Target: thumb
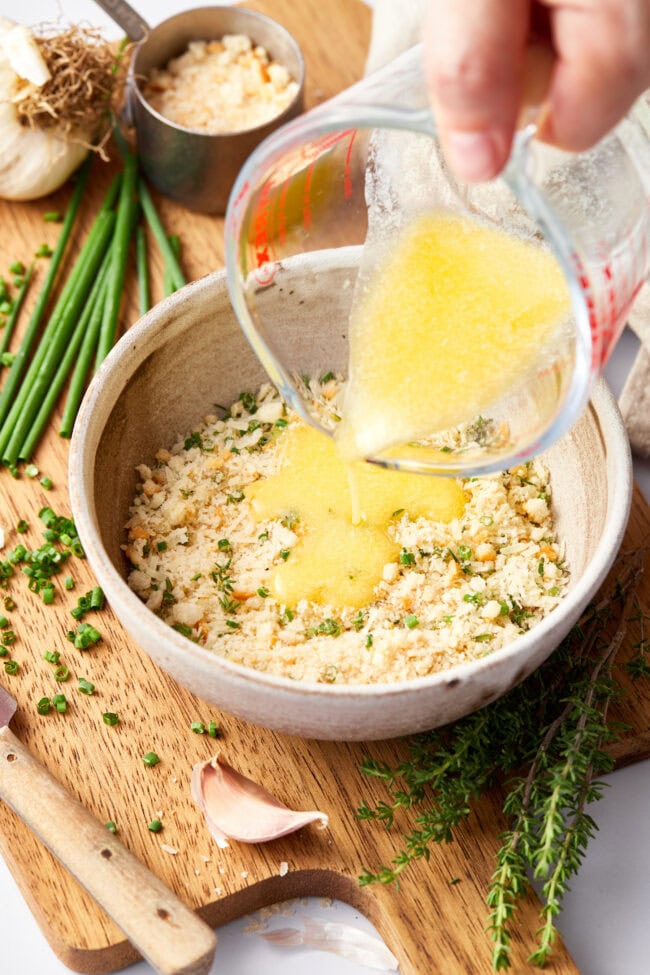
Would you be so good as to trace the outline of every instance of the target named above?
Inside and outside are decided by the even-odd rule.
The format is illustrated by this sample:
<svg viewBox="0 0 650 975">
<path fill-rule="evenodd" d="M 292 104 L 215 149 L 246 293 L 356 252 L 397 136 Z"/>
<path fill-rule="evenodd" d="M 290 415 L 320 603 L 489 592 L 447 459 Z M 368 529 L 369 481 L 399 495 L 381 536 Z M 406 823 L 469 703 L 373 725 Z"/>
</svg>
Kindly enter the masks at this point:
<svg viewBox="0 0 650 975">
<path fill-rule="evenodd" d="M 460 179 L 471 182 L 493 178 L 504 166 L 508 158 L 521 100 L 524 54 L 529 25 L 529 0 L 432 0 L 424 34 L 425 50 L 425 70 L 428 89 L 445 154 L 452 169 Z"/>
</svg>

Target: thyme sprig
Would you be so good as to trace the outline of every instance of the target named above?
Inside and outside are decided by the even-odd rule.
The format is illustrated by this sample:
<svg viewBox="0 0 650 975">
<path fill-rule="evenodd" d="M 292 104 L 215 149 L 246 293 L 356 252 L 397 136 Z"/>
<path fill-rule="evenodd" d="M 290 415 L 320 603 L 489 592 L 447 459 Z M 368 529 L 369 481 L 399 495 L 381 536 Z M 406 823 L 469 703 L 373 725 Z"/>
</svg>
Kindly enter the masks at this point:
<svg viewBox="0 0 650 975">
<path fill-rule="evenodd" d="M 611 770 L 614 762 L 605 748 L 620 738 L 622 726 L 608 720 L 609 706 L 621 691 L 610 673 L 630 621 L 641 619 L 641 643 L 635 673 L 645 675 L 644 613 L 631 618 L 645 553 L 639 552 L 623 557 L 621 570 L 613 588 L 593 603 L 548 661 L 521 684 L 494 703 L 444 728 L 416 736 L 407 742 L 408 757 L 394 767 L 366 756 L 361 772 L 384 782 L 390 798 L 370 806 L 364 800 L 357 813 L 360 819 L 382 822 L 388 829 L 402 811 L 417 808 L 417 815 L 391 865 L 362 873 L 360 884 L 395 882 L 408 865 L 417 859 L 429 859 L 431 843 L 452 841 L 455 827 L 469 816 L 472 803 L 499 781 L 505 783 L 504 811 L 510 827 L 503 833 L 487 895 L 488 915 L 487 929 L 493 941 L 492 965 L 495 971 L 510 968 L 510 944 L 518 903 L 530 888 L 529 871 L 541 884 L 542 905 L 537 945 L 529 960 L 543 966 L 551 954 L 556 936 L 555 921 L 571 878 L 578 872 L 587 845 L 597 826 L 585 807 L 602 796 L 604 784 L 598 777 Z"/>
</svg>

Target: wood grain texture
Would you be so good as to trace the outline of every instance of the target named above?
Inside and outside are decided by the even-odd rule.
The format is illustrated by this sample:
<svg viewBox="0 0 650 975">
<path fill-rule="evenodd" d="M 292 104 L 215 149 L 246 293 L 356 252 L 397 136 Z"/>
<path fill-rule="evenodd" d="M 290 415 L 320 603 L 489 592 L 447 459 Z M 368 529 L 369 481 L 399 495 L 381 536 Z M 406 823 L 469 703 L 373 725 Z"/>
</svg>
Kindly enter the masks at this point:
<svg viewBox="0 0 650 975">
<path fill-rule="evenodd" d="M 102 823 L 90 814 L 85 806 L 70 796 L 8 727 L 0 728 L 0 796 L 90 894 L 160 975 L 206 975 L 211 968 L 216 942 L 213 931 L 177 898 L 156 876 L 146 869 Z"/>
<path fill-rule="evenodd" d="M 69 609 L 94 583 L 85 563 L 74 559 L 67 571 L 76 578 L 76 591 L 68 593 L 57 583 L 56 605 L 47 608 L 28 592 L 23 579 L 12 580 L 10 591 L 18 605 L 11 619 L 19 636 L 13 652 L 22 669 L 12 678 L 0 667 L 0 680 L 18 700 L 20 709 L 12 726 L 21 741 L 99 821 L 115 820 L 123 844 L 211 924 L 221 924 L 274 901 L 311 894 L 343 898 L 371 918 L 401 962 L 401 975 L 489 975 L 491 944 L 485 933 L 485 895 L 504 822 L 498 789 L 482 799 L 459 830 L 456 843 L 433 849 L 430 864 L 415 864 L 400 888 L 358 888 L 359 871 L 390 860 L 400 840 L 400 824 L 391 831 L 355 820 L 354 811 L 363 797 L 370 802 L 384 798 L 380 785 L 357 772 L 365 746 L 289 739 L 220 714 L 178 686 L 135 647 L 109 609 L 95 619 L 104 641 L 86 653 L 74 650 L 64 637 L 71 623 Z M 74 970 L 97 973 L 115 970 L 134 960 L 136 954 L 117 928 L 8 808 L 0 804 L 0 849 L 54 950 Z M 261 847 L 236 844 L 221 852 L 213 843 L 189 794 L 191 766 L 214 753 L 215 741 L 189 731 L 192 720 L 215 721 L 224 729 L 221 745 L 227 760 L 295 808 L 318 808 L 330 814 L 329 830 L 313 828 Z M 369 11 L 356 0 L 261 0 L 250 5 L 274 16 L 293 31 L 307 56 L 307 104 L 322 100 L 360 77 L 369 33 Z M 0 524 L 7 529 L 23 517 L 31 524 L 25 544 L 39 545 L 38 509 L 48 503 L 58 512 L 69 512 L 65 483 L 67 444 L 52 431 L 38 449 L 37 463 L 55 481 L 54 491 L 44 491 L 37 482 L 0 474 Z M 67 189 L 40 204 L 0 205 L 0 270 L 17 258 L 26 260 L 43 240 L 54 244 L 58 227 L 42 222 L 43 211 L 66 208 Z M 195 278 L 222 265 L 222 220 L 191 214 L 166 200 L 159 204 L 168 231 L 180 234 L 187 278 Z M 648 717 L 650 702 L 640 686 L 631 685 L 617 715 L 632 727 L 619 751 L 622 762 L 649 755 Z M 513 972 L 525 972 L 537 925 L 539 905 L 533 896 L 524 901 L 513 947 Z M 111 166 L 95 167 L 75 243 L 78 247 L 111 176 Z M 637 493 L 626 544 L 631 547 L 649 535 L 650 514 Z M 70 703 L 67 715 L 37 715 L 35 702 L 63 689 Z M 57 685 L 42 652 L 57 649 L 73 674 L 69 683 Z M 575 967 L 560 943 L 548 972 L 575 975 Z M 398 741 L 367 746 L 373 756 L 394 762 L 402 747 Z M 137 318 L 136 287 L 131 277 L 124 297 L 124 322 Z M 153 299 L 162 296 L 162 265 L 154 247 Z M 95 683 L 97 692 L 88 698 L 75 690 L 79 675 Z M 161 758 L 159 766 L 147 768 L 140 757 L 153 749 Z M 111 728 L 102 722 L 102 711 L 118 712 L 121 723 Z M 150 833 L 146 826 L 155 815 L 165 823 L 161 834 Z M 629 654 L 638 635 L 632 626 L 624 653 Z M 650 602 L 650 573 L 644 583 L 642 600 Z M 18 536 L 7 530 L 7 546 L 15 546 Z M 279 877 L 281 862 L 289 864 L 289 874 Z"/>
</svg>

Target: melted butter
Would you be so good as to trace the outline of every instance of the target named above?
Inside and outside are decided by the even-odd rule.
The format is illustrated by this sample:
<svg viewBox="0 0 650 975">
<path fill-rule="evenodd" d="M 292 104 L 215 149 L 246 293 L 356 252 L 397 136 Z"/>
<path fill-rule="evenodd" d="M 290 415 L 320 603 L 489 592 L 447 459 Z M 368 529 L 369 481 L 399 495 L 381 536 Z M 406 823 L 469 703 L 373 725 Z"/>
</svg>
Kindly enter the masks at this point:
<svg viewBox="0 0 650 975">
<path fill-rule="evenodd" d="M 429 214 L 412 222 L 398 241 L 391 256 L 356 300 L 351 314 L 349 378 L 337 440 L 341 454 L 350 461 L 373 456 L 394 445 L 407 443 L 463 423 L 486 411 L 510 387 L 523 377 L 570 310 L 568 290 L 558 263 L 547 250 L 473 221 L 446 214 Z"/>
<path fill-rule="evenodd" d="M 348 465 L 342 461 L 333 441 L 306 425 L 295 423 L 283 435 L 283 456 L 278 473 L 246 488 L 245 493 L 257 522 L 271 518 L 291 518 L 299 538 L 286 561 L 275 567 L 268 587 L 276 599 L 290 607 L 303 599 L 340 608 L 345 607 L 360 608 L 371 602 L 385 564 L 398 559 L 399 547 L 390 537 L 387 530 L 397 512 L 406 511 L 412 519 L 422 516 L 439 521 L 449 521 L 462 515 L 466 497 L 457 482 L 451 479 L 392 472 L 364 463 L 351 464 L 358 511 L 354 524 Z"/>
</svg>

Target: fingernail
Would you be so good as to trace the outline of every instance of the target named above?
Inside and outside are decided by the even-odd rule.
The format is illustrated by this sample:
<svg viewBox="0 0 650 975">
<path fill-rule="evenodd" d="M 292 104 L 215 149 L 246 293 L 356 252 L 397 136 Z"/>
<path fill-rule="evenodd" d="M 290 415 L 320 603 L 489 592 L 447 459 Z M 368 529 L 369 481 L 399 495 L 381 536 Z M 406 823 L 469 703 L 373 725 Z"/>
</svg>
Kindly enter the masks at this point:
<svg viewBox="0 0 650 975">
<path fill-rule="evenodd" d="M 472 132 L 455 130 L 446 133 L 444 145 L 448 162 L 455 174 L 464 181 L 471 182 L 476 182 L 490 179 L 496 176 L 501 167 L 501 147 L 502 141 L 498 133 L 492 131 Z"/>
</svg>

